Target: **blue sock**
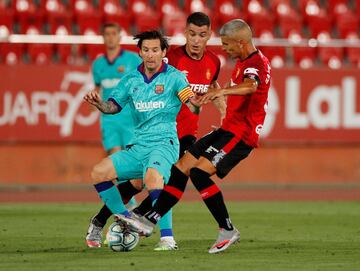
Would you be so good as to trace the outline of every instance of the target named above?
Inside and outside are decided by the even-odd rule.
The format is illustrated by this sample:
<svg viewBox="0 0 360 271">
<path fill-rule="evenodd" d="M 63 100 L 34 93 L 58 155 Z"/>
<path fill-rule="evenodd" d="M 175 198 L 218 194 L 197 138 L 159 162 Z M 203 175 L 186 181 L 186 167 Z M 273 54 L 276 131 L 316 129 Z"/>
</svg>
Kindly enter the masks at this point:
<svg viewBox="0 0 360 271">
<path fill-rule="evenodd" d="M 159 222 L 160 234 L 161 237 L 169 236 L 173 236 L 172 227 L 172 209 L 171 209 L 163 216 L 162 216 Z"/>
<path fill-rule="evenodd" d="M 128 211 L 123 203 L 121 196 L 118 190 L 112 181 L 105 181 L 94 185 L 99 195 L 102 200 L 111 211 L 114 214 L 118 214 L 129 215 Z"/>
<path fill-rule="evenodd" d="M 173 236 L 172 227 L 172 210 L 170 210 L 162 217 L 161 218 L 159 222 L 160 234 L 161 237 L 169 236 Z M 158 189 L 153 190 L 149 191 L 149 195 L 152 201 L 153 206 L 154 205 L 162 190 Z"/>
</svg>

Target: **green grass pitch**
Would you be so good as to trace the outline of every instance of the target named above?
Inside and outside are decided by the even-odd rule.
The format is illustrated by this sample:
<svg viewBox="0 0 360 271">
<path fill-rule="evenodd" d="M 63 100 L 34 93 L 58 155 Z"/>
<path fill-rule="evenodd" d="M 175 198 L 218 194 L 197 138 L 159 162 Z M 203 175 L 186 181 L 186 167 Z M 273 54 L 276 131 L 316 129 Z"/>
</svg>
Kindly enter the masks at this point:
<svg viewBox="0 0 360 271">
<path fill-rule="evenodd" d="M 228 204 L 233 223 L 241 230 L 242 241 L 221 254 L 211 255 L 206 252 L 217 236 L 217 226 L 202 202 L 188 203 L 182 202 L 174 209 L 174 230 L 180 250 L 171 252 L 156 252 L 152 250 L 159 237 L 158 233 L 148 239 L 141 239 L 139 245 L 131 252 L 115 253 L 106 247 L 98 249 L 85 248 L 84 235 L 88 225 L 88 219 L 101 206 L 97 204 L 50 204 L 42 203 L 0 204 L 0 270 L 140 270 L 144 271 L 153 270 L 280 270 L 360 270 L 360 202 L 233 202 Z"/>
</svg>

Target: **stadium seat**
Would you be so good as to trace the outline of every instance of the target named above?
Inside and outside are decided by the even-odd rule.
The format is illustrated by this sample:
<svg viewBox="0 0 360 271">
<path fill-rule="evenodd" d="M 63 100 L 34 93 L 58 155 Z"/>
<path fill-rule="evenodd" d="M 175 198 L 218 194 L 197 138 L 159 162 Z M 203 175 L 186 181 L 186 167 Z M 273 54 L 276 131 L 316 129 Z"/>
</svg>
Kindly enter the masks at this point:
<svg viewBox="0 0 360 271">
<path fill-rule="evenodd" d="M 316 48 L 310 47 L 293 47 L 292 50 L 294 63 L 301 68 L 306 69 L 306 68 L 310 68 L 314 66 L 316 61 Z"/>
<path fill-rule="evenodd" d="M 281 31 L 283 37 L 287 38 L 291 35 L 290 34 L 295 32 L 301 34 L 303 33 L 303 24 L 301 16 L 294 10 L 293 9 L 291 10 L 287 10 L 290 12 L 286 13 L 278 14 L 277 18 L 279 27 Z"/>
<path fill-rule="evenodd" d="M 215 13 L 214 18 L 218 18 L 217 19 L 216 25 L 222 26 L 225 23 L 233 19 L 240 18 L 246 21 L 247 21 L 247 19 L 246 14 L 241 12 L 234 2 L 235 1 L 227 0 L 216 0 L 215 3 Z M 212 27 L 216 30 L 216 26 Z"/>
<path fill-rule="evenodd" d="M 0 43 L 0 56 L 1 62 L 6 64 L 9 65 L 15 65 L 21 63 L 24 51 L 24 44 L 16 43 L 17 44 L 4 43 Z"/>
<path fill-rule="evenodd" d="M 104 54 L 104 45 L 102 44 L 86 44 L 85 47 L 85 52 L 89 59 L 90 60 L 92 61 L 98 57 L 99 55 Z"/>
<path fill-rule="evenodd" d="M 265 46 L 267 47 L 258 47 L 269 60 L 271 64 L 272 67 L 276 68 L 280 68 L 284 66 L 286 62 L 286 48 L 284 47 L 277 47 L 279 46 L 274 47 L 270 46 Z"/>
<path fill-rule="evenodd" d="M 316 38 L 318 38 L 321 33 L 329 33 L 329 35 L 332 31 L 331 17 L 330 19 L 326 14 L 320 13 L 316 16 L 309 16 L 307 17 L 308 25 L 311 37 Z"/>
<path fill-rule="evenodd" d="M 340 38 L 345 39 L 355 37 L 359 37 L 359 18 L 353 13 L 351 12 L 341 16 L 338 15 L 336 18 L 336 24 L 339 35 Z"/>
<path fill-rule="evenodd" d="M 249 14 L 249 21 L 252 29 L 256 37 L 257 37 L 261 36 L 263 32 L 269 32 L 273 33 L 274 31 L 274 19 L 272 15 L 267 11 L 264 8 L 263 10 L 256 14 Z"/>
<path fill-rule="evenodd" d="M 3 9 L 0 6 L 0 37 L 4 37 L 13 32 L 14 18 L 14 12 L 10 9 L 9 8 Z"/>
<path fill-rule="evenodd" d="M 159 0 L 161 1 L 156 1 L 156 4 L 155 9 L 161 12 L 161 19 L 163 19 L 163 16 L 168 15 L 174 14 L 176 13 L 183 12 L 183 11 L 179 6 L 178 2 L 175 0 Z"/>
<path fill-rule="evenodd" d="M 347 57 L 348 57 L 350 63 L 359 69 L 360 67 L 360 48 L 352 47 L 348 47 L 350 48 L 346 48 Z"/>
<path fill-rule="evenodd" d="M 146 8 L 144 12 L 136 16 L 135 21 L 136 27 L 138 32 L 142 32 L 151 29 L 157 29 L 159 28 L 161 23 L 160 18 L 160 13 L 155 12 L 152 8 L 148 7 L 149 8 Z"/>
<path fill-rule="evenodd" d="M 119 1 L 113 0 L 101 0 L 99 4 L 99 8 L 102 14 L 104 23 L 105 22 L 113 22 L 119 24 L 125 32 L 130 32 L 131 20 L 131 15 L 127 12 L 125 10 L 120 4 Z"/>
<path fill-rule="evenodd" d="M 101 15 L 94 7 L 91 2 L 92 1 L 82 0 L 73 1 L 73 3 L 72 4 L 74 8 L 75 23 L 76 22 L 79 28 L 79 33 L 83 35 L 91 35 L 98 34 L 100 33 L 101 19 Z"/>
<path fill-rule="evenodd" d="M 343 64 L 344 52 L 344 48 L 334 47 L 319 47 L 318 52 L 321 63 L 332 69 L 336 69 L 341 68 Z"/>
<path fill-rule="evenodd" d="M 77 65 L 81 65 L 85 63 L 84 58 L 82 52 L 83 46 L 81 46 L 77 44 L 58 44 L 54 47 L 57 52 L 58 59 L 60 64 Z"/>
<path fill-rule="evenodd" d="M 327 2 L 326 0 L 327 6 L 327 8 L 330 14 L 334 15 L 344 13 L 349 10 L 348 3 L 348 1 L 346 0 L 328 0 Z"/>
<path fill-rule="evenodd" d="M 54 45 L 52 44 L 29 44 L 28 47 L 28 52 L 31 62 L 36 64 L 41 65 L 49 64 L 52 60 L 52 58 L 54 50 Z"/>
<path fill-rule="evenodd" d="M 187 17 L 186 17 L 185 13 L 179 10 L 175 10 L 173 14 L 166 14 L 163 16 L 162 23 L 164 30 L 165 34 L 169 36 L 176 36 L 180 35 L 183 36 L 185 31 L 186 21 Z"/>
<path fill-rule="evenodd" d="M 204 0 L 185 0 L 185 12 L 189 14 L 195 12 L 203 12 L 209 16 L 211 19 L 212 17 L 212 11 L 208 6 L 207 2 Z"/>
</svg>

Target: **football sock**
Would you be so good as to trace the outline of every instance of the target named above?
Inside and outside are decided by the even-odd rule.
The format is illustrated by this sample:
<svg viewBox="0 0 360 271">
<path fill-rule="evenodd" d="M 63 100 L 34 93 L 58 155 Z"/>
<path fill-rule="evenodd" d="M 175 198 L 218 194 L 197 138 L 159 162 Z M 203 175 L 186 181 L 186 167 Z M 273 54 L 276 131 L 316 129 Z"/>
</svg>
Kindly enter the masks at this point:
<svg viewBox="0 0 360 271">
<path fill-rule="evenodd" d="M 168 212 L 159 220 L 160 234 L 161 237 L 169 236 L 173 236 L 172 227 L 172 212 L 171 210 Z M 158 189 L 154 190 L 151 190 L 149 194 L 150 199 L 151 197 L 152 203 L 154 205 L 159 197 L 160 193 L 161 195 L 162 190 Z"/>
<path fill-rule="evenodd" d="M 174 164 L 171 169 L 171 175 L 168 184 L 164 186 L 164 188 L 157 201 L 152 209 L 149 213 L 144 216 L 153 223 L 156 224 L 160 217 L 164 216 L 181 198 L 185 190 L 188 179 L 188 176 L 181 172 Z"/>
<path fill-rule="evenodd" d="M 110 210 L 113 214 L 118 214 L 129 215 L 129 213 L 125 206 L 123 202 L 120 194 L 117 188 L 113 183 L 112 181 L 106 181 L 94 185 L 97 192 L 102 200 Z"/>
<path fill-rule="evenodd" d="M 133 210 L 133 212 L 141 216 L 143 216 L 148 212 L 151 210 L 152 206 L 152 201 L 150 197 L 151 196 L 148 196 L 142 201 L 140 205 Z"/>
<path fill-rule="evenodd" d="M 141 192 L 141 191 L 134 187 L 130 181 L 126 181 L 118 184 L 117 187 L 120 193 L 123 200 L 124 204 L 126 204 L 130 201 L 133 196 Z"/>
<path fill-rule="evenodd" d="M 195 167 L 190 170 L 190 177 L 195 187 L 200 193 L 203 200 L 215 219 L 218 223 L 220 228 L 227 230 L 233 230 L 233 227 L 229 218 L 229 215 L 221 192 L 219 188 L 210 178 L 210 174 L 200 169 Z"/>
<path fill-rule="evenodd" d="M 102 226 L 103 227 L 106 223 L 109 218 L 112 214 L 112 213 L 108 207 L 104 204 L 102 208 L 101 208 L 99 212 L 95 217 L 95 218 Z"/>
<path fill-rule="evenodd" d="M 134 197 L 132 197 L 142 191 L 137 189 L 132 185 L 130 181 L 125 181 L 127 182 L 122 182 L 117 185 L 119 191 L 124 204 L 130 203 L 131 202 L 132 205 L 136 205 L 136 202 Z M 100 209 L 100 210 L 98 214 L 95 217 L 98 222 L 102 225 L 104 226 L 109 218 L 111 217 L 112 213 L 109 208 L 105 205 Z M 151 200 L 150 203 L 151 205 Z"/>
<path fill-rule="evenodd" d="M 172 227 L 172 209 L 170 209 L 164 216 L 163 215 L 159 221 L 160 235 L 162 237 L 170 236 L 173 236 Z"/>
</svg>

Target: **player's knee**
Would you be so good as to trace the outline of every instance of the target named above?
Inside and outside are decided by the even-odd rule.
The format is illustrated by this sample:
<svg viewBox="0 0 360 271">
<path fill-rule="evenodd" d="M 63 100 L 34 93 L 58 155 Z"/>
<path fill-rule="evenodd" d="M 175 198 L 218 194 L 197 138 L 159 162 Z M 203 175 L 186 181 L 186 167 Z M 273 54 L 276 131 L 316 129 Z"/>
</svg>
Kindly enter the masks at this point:
<svg viewBox="0 0 360 271">
<path fill-rule="evenodd" d="M 141 179 L 133 179 L 130 181 L 133 187 L 138 190 L 142 190 L 143 188 L 143 183 Z"/>
<path fill-rule="evenodd" d="M 105 173 L 104 168 L 100 165 L 99 164 L 94 166 L 91 172 L 91 178 L 93 183 L 95 184 L 100 182 L 105 181 Z"/>
<path fill-rule="evenodd" d="M 163 177 L 159 175 L 157 176 L 146 176 L 144 181 L 146 186 L 147 190 L 162 189 L 164 184 Z"/>
</svg>

